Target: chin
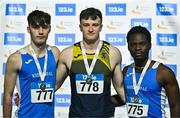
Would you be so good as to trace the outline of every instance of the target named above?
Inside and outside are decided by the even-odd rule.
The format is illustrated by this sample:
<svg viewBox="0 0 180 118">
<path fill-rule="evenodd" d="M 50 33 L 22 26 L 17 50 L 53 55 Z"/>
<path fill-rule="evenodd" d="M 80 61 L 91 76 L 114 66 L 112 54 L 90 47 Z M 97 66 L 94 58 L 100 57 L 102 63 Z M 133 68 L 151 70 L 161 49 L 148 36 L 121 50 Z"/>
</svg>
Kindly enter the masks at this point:
<svg viewBox="0 0 180 118">
<path fill-rule="evenodd" d="M 94 43 L 96 41 L 93 39 L 88 39 L 87 41 L 90 43 Z"/>
<path fill-rule="evenodd" d="M 37 45 L 40 46 L 44 45 L 46 43 L 44 42 L 38 42 Z"/>
<path fill-rule="evenodd" d="M 142 57 L 135 57 L 134 60 L 138 60 L 141 61 L 142 59 L 142 61 L 146 59 Z"/>
</svg>

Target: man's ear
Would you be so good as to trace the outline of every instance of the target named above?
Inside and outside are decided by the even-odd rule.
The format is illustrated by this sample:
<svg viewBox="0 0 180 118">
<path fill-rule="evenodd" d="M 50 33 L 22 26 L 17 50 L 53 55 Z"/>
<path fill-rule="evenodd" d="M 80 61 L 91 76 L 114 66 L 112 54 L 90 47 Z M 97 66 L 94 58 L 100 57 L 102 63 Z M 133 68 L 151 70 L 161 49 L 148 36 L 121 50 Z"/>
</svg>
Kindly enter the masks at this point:
<svg viewBox="0 0 180 118">
<path fill-rule="evenodd" d="M 50 33 L 51 29 L 51 24 L 49 27 L 49 32 L 47 33 Z"/>
<path fill-rule="evenodd" d="M 102 23 L 100 27 L 101 29 L 101 31 L 103 27 Z"/>
<path fill-rule="evenodd" d="M 130 52 L 130 47 L 128 43 L 127 47 L 129 52 Z"/>
<path fill-rule="evenodd" d="M 30 33 L 30 28 L 31 27 L 27 26 L 27 32 Z"/>
<path fill-rule="evenodd" d="M 152 45 L 151 41 L 149 45 L 149 51 L 151 49 Z"/>
<path fill-rule="evenodd" d="M 80 23 L 79 25 L 80 31 L 82 31 L 82 27 Z"/>
</svg>

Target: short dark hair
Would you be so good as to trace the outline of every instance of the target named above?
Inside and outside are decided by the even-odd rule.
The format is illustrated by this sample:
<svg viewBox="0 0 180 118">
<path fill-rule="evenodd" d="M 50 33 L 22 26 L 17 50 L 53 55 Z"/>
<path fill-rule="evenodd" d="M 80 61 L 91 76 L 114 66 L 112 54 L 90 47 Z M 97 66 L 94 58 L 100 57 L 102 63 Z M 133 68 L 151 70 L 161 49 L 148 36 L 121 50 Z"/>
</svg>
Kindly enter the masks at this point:
<svg viewBox="0 0 180 118">
<path fill-rule="evenodd" d="M 102 22 L 102 14 L 100 10 L 92 7 L 85 9 L 82 11 L 81 10 L 80 17 L 80 21 L 81 23 L 81 19 L 85 19 L 86 20 L 90 18 L 93 20 L 95 20 L 99 17 L 101 20 L 101 24 Z"/>
<path fill-rule="evenodd" d="M 141 33 L 146 35 L 148 42 L 152 43 L 151 42 L 151 35 L 149 31 L 144 27 L 140 26 L 135 26 L 131 28 L 127 34 L 127 38 L 126 36 L 127 40 L 128 43 L 129 41 L 130 34 L 131 35 L 137 33 Z"/>
<path fill-rule="evenodd" d="M 51 18 L 50 14 L 44 12 L 39 10 L 35 10 L 33 11 L 29 14 L 27 18 L 29 27 L 31 24 L 32 26 L 37 25 L 41 26 L 45 25 L 49 25 L 51 22 Z"/>
</svg>

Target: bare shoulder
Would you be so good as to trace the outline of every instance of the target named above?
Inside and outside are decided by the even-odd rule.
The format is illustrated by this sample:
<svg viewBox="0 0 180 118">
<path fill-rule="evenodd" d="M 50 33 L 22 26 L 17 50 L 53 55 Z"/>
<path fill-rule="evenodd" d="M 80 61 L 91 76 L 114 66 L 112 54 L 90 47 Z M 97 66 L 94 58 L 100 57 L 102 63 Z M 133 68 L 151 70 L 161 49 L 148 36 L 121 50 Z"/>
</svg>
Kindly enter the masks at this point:
<svg viewBox="0 0 180 118">
<path fill-rule="evenodd" d="M 21 59 L 21 55 L 19 51 L 17 51 L 13 53 L 8 57 L 8 61 L 11 62 L 19 62 L 17 61 Z"/>
<path fill-rule="evenodd" d="M 163 77 L 170 76 L 174 75 L 174 72 L 167 66 L 161 63 L 160 64 L 158 67 L 158 75 Z"/>
<path fill-rule="evenodd" d="M 174 72 L 167 66 L 161 63 L 158 67 L 157 76 L 157 78 L 160 83 L 164 85 L 165 84 L 171 81 L 174 81 L 176 78 Z"/>
<path fill-rule="evenodd" d="M 59 58 L 60 62 L 63 63 L 65 63 L 69 68 L 71 65 L 71 64 L 73 57 L 73 46 L 69 46 L 71 47 L 64 48 L 61 52 Z"/>
<path fill-rule="evenodd" d="M 64 48 L 61 52 L 59 58 L 59 63 L 60 65 L 64 65 L 69 69 L 70 69 L 73 57 L 73 46 L 69 46 L 71 47 Z"/>
<path fill-rule="evenodd" d="M 121 68 L 122 58 L 120 50 L 118 48 L 111 45 L 110 44 L 109 53 L 111 54 L 109 54 L 111 69 L 113 70 L 117 67 Z"/>
<path fill-rule="evenodd" d="M 122 58 L 120 50 L 116 47 L 111 45 L 110 46 L 110 59 L 118 61 L 121 61 Z"/>
<path fill-rule="evenodd" d="M 52 51 L 56 53 L 60 53 L 59 49 L 57 48 L 59 47 L 53 46 L 49 46 L 52 50 Z"/>
<path fill-rule="evenodd" d="M 18 51 L 15 52 L 8 57 L 7 62 L 7 66 L 10 66 L 16 68 L 20 69 L 22 61 L 20 52 Z M 14 66 L 12 66 L 12 65 L 13 65 Z"/>
<path fill-rule="evenodd" d="M 65 48 L 62 50 L 60 55 L 67 58 L 68 56 L 72 56 L 73 52 L 73 46 L 71 46 L 66 48 Z"/>
<path fill-rule="evenodd" d="M 126 75 L 128 68 L 129 67 L 133 65 L 131 64 L 126 66 L 123 68 L 122 74 L 123 72 L 123 77 Z"/>
<path fill-rule="evenodd" d="M 58 60 L 60 53 L 60 49 L 59 51 L 58 47 L 54 46 L 49 46 L 51 49 L 56 60 L 57 61 Z"/>
</svg>

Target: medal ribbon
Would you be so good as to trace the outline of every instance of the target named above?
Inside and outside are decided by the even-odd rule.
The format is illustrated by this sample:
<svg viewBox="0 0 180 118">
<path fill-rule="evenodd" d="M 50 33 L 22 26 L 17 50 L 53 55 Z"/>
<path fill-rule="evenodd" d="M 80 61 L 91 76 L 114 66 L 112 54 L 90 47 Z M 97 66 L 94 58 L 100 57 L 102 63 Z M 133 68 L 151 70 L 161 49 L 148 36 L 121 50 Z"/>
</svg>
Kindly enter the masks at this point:
<svg viewBox="0 0 180 118">
<path fill-rule="evenodd" d="M 98 57 L 98 55 L 103 43 L 104 42 L 100 41 L 97 47 L 95 54 L 93 58 L 93 60 L 90 66 L 89 65 L 88 63 L 86 54 L 85 49 L 83 42 L 80 42 L 80 46 L 81 44 L 83 58 L 86 70 L 88 75 L 91 75 L 92 72 Z"/>
<path fill-rule="evenodd" d="M 146 72 L 149 66 L 151 61 L 148 59 L 148 61 L 146 62 L 146 64 L 140 76 L 140 78 L 139 80 L 138 83 L 136 82 L 136 73 L 135 73 L 135 67 L 133 67 L 133 87 L 134 87 L 135 95 L 137 95 L 139 90 L 143 79 L 143 80 L 145 73 Z M 137 83 L 137 84 L 136 84 Z"/>
<path fill-rule="evenodd" d="M 30 44 L 29 47 L 29 48 L 34 59 L 36 66 L 38 70 L 38 71 L 41 81 L 44 81 L 46 73 L 47 67 L 47 60 L 48 54 L 47 53 L 47 49 L 45 49 L 45 59 L 44 64 L 43 71 L 42 71 L 38 60 L 34 50 Z"/>
</svg>

